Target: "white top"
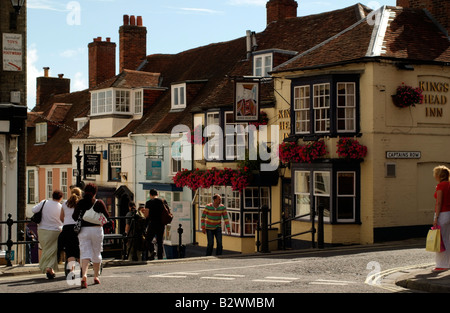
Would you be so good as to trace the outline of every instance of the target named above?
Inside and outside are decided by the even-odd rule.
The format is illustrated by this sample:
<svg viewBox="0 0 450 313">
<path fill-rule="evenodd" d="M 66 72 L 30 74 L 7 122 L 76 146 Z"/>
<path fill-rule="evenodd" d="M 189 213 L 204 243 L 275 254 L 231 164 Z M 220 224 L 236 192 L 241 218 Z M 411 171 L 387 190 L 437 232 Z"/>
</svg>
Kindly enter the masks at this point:
<svg viewBox="0 0 450 313">
<path fill-rule="evenodd" d="M 60 218 L 61 211 L 62 205 L 58 202 L 53 200 L 44 200 L 32 208 L 32 212 L 35 213 L 41 209 L 44 204 L 41 223 L 38 224 L 38 228 L 48 230 L 54 230 L 61 231 L 63 224 Z M 44 201 L 46 201 L 45 206 Z"/>
<path fill-rule="evenodd" d="M 73 218 L 72 216 L 74 211 L 74 208 L 71 208 L 67 206 L 67 200 L 63 202 L 62 207 L 62 208 L 64 212 L 64 219 L 63 224 L 66 225 L 71 225 L 76 224 L 76 222 Z"/>
</svg>

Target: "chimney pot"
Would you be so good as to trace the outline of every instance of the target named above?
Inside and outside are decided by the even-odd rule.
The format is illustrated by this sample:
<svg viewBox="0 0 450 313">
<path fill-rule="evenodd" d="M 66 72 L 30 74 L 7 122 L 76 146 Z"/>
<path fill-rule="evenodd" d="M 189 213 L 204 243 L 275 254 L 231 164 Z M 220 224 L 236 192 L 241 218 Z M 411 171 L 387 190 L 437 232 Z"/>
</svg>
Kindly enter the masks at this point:
<svg viewBox="0 0 450 313">
<path fill-rule="evenodd" d="M 137 26 L 143 26 L 143 23 L 142 16 L 138 16 L 137 19 Z"/>
<path fill-rule="evenodd" d="M 130 18 L 130 25 L 135 26 L 136 24 L 135 16 L 133 14 Z"/>
<path fill-rule="evenodd" d="M 64 76 L 64 74 L 58 74 L 58 76 L 61 80 Z"/>
<path fill-rule="evenodd" d="M 44 69 L 44 77 L 49 77 L 49 69 L 51 68 L 47 67 L 42 68 Z"/>
<path fill-rule="evenodd" d="M 129 25 L 129 16 L 128 15 L 124 15 L 123 18 L 123 25 Z"/>
<path fill-rule="evenodd" d="M 106 42 L 111 42 L 111 38 L 110 37 L 106 37 Z"/>
</svg>

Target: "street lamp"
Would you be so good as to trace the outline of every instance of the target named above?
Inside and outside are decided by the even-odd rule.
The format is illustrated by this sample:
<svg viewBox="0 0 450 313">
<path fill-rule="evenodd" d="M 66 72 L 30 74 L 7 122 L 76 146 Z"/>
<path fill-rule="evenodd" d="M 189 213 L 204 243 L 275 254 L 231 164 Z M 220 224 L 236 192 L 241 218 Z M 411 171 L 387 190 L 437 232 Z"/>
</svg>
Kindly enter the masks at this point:
<svg viewBox="0 0 450 313">
<path fill-rule="evenodd" d="M 13 7 L 14 8 L 17 15 L 19 15 L 20 14 L 20 10 L 21 8 L 24 4 L 25 0 L 11 0 L 11 3 Z"/>
</svg>

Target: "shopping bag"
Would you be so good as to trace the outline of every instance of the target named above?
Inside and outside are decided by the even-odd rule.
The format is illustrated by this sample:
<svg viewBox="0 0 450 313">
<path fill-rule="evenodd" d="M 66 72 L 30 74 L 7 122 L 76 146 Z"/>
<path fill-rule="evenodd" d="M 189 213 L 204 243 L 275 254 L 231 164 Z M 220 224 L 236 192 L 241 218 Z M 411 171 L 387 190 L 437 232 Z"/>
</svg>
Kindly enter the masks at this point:
<svg viewBox="0 0 450 313">
<path fill-rule="evenodd" d="M 442 239 L 441 241 L 441 237 L 440 228 L 436 228 L 432 227 L 429 231 L 427 235 L 426 244 L 426 251 L 433 252 L 442 252 L 443 244 L 441 245 Z M 444 249 L 445 251 L 445 246 Z"/>
</svg>

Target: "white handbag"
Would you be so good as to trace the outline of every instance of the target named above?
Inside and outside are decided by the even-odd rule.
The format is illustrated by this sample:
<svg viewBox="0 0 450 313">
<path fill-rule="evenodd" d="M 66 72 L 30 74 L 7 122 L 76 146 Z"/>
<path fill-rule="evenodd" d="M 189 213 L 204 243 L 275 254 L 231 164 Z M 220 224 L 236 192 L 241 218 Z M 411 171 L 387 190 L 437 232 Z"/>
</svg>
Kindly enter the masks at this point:
<svg viewBox="0 0 450 313">
<path fill-rule="evenodd" d="M 95 204 L 97 200 L 94 203 L 94 205 L 88 210 L 87 210 L 83 216 L 83 220 L 90 223 L 99 225 L 103 225 L 107 223 L 107 219 L 104 215 L 103 213 L 99 213 L 95 211 L 94 210 L 93 208 Z"/>
</svg>

